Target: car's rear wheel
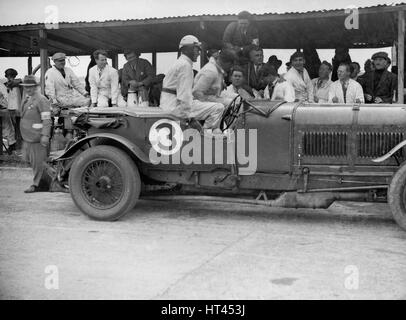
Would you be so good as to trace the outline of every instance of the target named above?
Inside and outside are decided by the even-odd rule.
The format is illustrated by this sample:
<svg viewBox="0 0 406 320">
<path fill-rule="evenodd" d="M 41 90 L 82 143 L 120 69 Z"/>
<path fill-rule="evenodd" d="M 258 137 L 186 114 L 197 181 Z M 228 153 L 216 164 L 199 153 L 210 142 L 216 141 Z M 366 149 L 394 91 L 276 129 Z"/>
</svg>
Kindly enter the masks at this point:
<svg viewBox="0 0 406 320">
<path fill-rule="evenodd" d="M 102 145 L 93 147 L 86 150 L 77 156 L 73 163 L 69 176 L 69 183 L 70 191 L 73 201 L 81 211 L 91 218 L 98 220 L 111 221 L 119 219 L 134 207 L 139 197 L 141 186 L 141 179 L 137 168 L 133 160 L 123 151 L 115 147 Z"/>
<path fill-rule="evenodd" d="M 406 165 L 403 165 L 395 174 L 392 179 L 391 183 L 388 190 L 388 201 L 394 218 L 400 227 L 406 231 Z"/>
</svg>

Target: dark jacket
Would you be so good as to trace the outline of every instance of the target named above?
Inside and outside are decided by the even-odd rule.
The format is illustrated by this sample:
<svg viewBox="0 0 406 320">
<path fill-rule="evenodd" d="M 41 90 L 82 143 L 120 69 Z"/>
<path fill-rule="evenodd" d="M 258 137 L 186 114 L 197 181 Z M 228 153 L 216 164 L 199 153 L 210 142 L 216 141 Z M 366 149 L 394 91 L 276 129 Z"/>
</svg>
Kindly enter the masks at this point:
<svg viewBox="0 0 406 320">
<path fill-rule="evenodd" d="M 254 64 L 251 62 L 245 66 L 245 68 L 246 84 L 252 88 L 256 90 L 261 90 L 265 89 L 267 84 L 265 82 L 262 69 L 265 64 L 262 65 L 256 73 L 255 72 Z"/>
<path fill-rule="evenodd" d="M 20 125 L 20 129 L 23 140 L 27 142 L 34 143 L 39 143 L 42 135 L 50 137 L 52 120 L 51 122 L 51 103 L 46 97 L 39 93 L 35 93 L 31 98 L 25 100 L 22 104 L 22 111 Z"/>
<path fill-rule="evenodd" d="M 389 71 L 385 70 L 382 75 L 377 87 L 374 89 L 374 76 L 375 72 L 373 71 L 366 74 L 362 76 L 357 79 L 360 84 L 361 84 L 363 88 L 364 94 L 368 94 L 372 96 L 372 101 L 367 103 L 374 103 L 375 98 L 379 97 L 386 103 L 392 103 L 394 94 L 397 88 L 397 76 Z"/>
<path fill-rule="evenodd" d="M 129 83 L 132 79 L 138 82 L 143 82 L 145 88 L 149 88 L 155 76 L 155 72 L 151 64 L 146 60 L 139 57 L 135 67 L 135 72 L 129 61 L 123 66 L 121 92 L 124 98 L 128 96 Z"/>
<path fill-rule="evenodd" d="M 254 39 L 259 39 L 258 30 L 251 22 L 248 27 L 246 34 L 242 33 L 238 25 L 238 22 L 231 22 L 226 28 L 224 32 L 223 39 L 223 43 L 224 47 L 232 48 L 233 47 L 243 47 L 251 45 Z"/>
</svg>

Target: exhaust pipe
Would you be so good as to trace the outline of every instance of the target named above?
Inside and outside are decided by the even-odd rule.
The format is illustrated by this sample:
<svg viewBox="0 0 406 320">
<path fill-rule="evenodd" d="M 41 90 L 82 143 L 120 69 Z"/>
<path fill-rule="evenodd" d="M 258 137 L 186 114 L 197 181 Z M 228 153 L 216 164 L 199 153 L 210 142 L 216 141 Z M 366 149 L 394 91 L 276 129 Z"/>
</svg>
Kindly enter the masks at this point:
<svg viewBox="0 0 406 320">
<path fill-rule="evenodd" d="M 182 201 L 205 201 L 226 202 L 246 204 L 265 205 L 265 206 L 287 208 L 300 208 L 327 209 L 335 201 L 341 200 L 342 201 L 366 201 L 371 200 L 367 192 L 320 192 L 310 193 L 284 192 L 277 199 L 271 200 L 266 200 L 248 199 L 228 197 L 207 196 L 185 195 L 167 195 L 143 196 L 142 199 L 164 201 L 171 201 L 175 200 Z"/>
</svg>

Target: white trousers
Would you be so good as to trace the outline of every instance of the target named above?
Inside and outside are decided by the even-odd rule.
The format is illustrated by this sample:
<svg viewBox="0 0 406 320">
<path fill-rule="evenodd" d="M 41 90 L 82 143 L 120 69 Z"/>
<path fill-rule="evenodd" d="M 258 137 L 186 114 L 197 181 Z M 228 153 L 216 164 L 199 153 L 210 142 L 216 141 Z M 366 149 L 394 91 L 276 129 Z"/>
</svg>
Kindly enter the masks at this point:
<svg viewBox="0 0 406 320">
<path fill-rule="evenodd" d="M 97 98 L 97 107 L 109 107 L 109 98 L 107 96 L 100 94 L 99 94 Z"/>
<path fill-rule="evenodd" d="M 197 100 L 192 101 L 191 109 L 183 112 L 178 110 L 182 107 L 177 103 L 176 96 L 170 93 L 162 92 L 161 96 L 161 100 L 160 107 L 165 110 L 175 115 L 175 116 L 183 118 L 186 117 L 192 118 L 198 120 L 204 120 L 204 129 L 215 129 L 219 127 L 222 114 L 224 110 L 224 106 L 222 103 L 212 102 L 204 102 Z"/>
<path fill-rule="evenodd" d="M 9 146 L 15 143 L 16 143 L 15 130 L 8 111 L 4 111 L 4 113 L 1 117 L 2 125 L 2 134 L 3 138 L 7 140 Z M 0 147 L 2 148 L 2 146 L 0 143 Z"/>
<path fill-rule="evenodd" d="M 90 98 L 88 97 L 83 96 L 77 93 L 71 93 L 73 94 L 69 94 L 61 95 L 57 96 L 57 100 L 61 105 L 63 107 L 88 107 L 90 104 Z"/>
</svg>

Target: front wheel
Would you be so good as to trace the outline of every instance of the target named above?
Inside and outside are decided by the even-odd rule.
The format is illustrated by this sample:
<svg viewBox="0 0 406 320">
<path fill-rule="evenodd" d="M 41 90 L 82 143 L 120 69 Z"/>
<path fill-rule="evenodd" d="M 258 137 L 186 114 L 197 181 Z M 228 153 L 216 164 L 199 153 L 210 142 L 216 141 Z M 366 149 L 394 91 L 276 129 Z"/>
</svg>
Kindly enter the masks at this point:
<svg viewBox="0 0 406 320">
<path fill-rule="evenodd" d="M 141 179 L 137 168 L 133 160 L 124 152 L 116 147 L 100 145 L 88 149 L 77 156 L 72 165 L 69 177 L 69 185 L 72 198 L 77 207 L 84 213 L 90 217 L 97 220 L 111 221 L 119 219 L 134 207 L 139 197 L 141 186 Z"/>
<path fill-rule="evenodd" d="M 392 179 L 391 183 L 388 190 L 388 202 L 390 206 L 393 216 L 395 220 L 402 229 L 406 231 L 406 165 L 403 165 L 395 174 Z"/>
</svg>

